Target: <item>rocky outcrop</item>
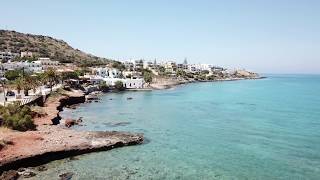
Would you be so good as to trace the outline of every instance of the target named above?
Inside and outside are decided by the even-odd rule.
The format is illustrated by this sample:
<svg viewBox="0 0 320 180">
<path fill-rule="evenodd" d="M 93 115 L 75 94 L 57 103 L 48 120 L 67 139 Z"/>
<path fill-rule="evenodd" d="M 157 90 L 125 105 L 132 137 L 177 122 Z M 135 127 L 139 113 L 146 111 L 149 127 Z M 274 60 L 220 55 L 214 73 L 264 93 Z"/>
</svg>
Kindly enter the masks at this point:
<svg viewBox="0 0 320 180">
<path fill-rule="evenodd" d="M 17 171 L 13 170 L 9 170 L 9 171 L 3 173 L 0 177 L 1 180 L 15 180 L 19 178 L 19 173 Z"/>
<path fill-rule="evenodd" d="M 72 178 L 73 174 L 72 172 L 69 172 L 65 173 L 59 175 L 60 180 L 70 180 Z"/>
<path fill-rule="evenodd" d="M 67 96 L 62 96 L 56 100 L 60 103 L 59 104 L 56 108 L 57 112 L 56 111 L 56 116 L 52 116 L 54 117 L 51 119 L 53 125 L 55 125 L 60 124 L 60 120 L 63 118 L 61 118 L 59 113 L 64 110 L 62 109 L 65 107 L 74 107 L 74 106 L 85 102 L 86 100 L 85 95 L 82 93 L 71 93 Z"/>
<path fill-rule="evenodd" d="M 244 70 L 236 70 L 234 74 L 234 76 L 238 78 L 253 79 L 259 78 L 259 75 L 256 73 L 251 72 Z"/>
<path fill-rule="evenodd" d="M 2 151 L 0 151 L 0 173 L 2 171 L 16 169 L 23 167 L 32 167 L 47 163 L 51 161 L 92 152 L 104 151 L 119 147 L 141 144 L 143 141 L 143 134 L 138 134 L 123 132 L 114 132 L 116 131 L 108 132 L 78 132 L 73 130 L 65 129 L 55 126 L 48 127 L 50 128 L 41 129 L 41 138 L 35 138 L 32 146 L 28 147 L 22 147 L 19 149 L 13 149 L 18 147 L 9 147 Z M 29 139 L 34 136 L 30 135 Z"/>
<path fill-rule="evenodd" d="M 78 104 L 84 103 L 86 99 L 85 96 L 86 95 L 81 94 L 83 95 L 70 96 L 61 98 L 60 100 L 60 104 L 57 108 L 57 110 L 62 111 L 63 109 L 63 107 L 70 106 Z"/>
</svg>

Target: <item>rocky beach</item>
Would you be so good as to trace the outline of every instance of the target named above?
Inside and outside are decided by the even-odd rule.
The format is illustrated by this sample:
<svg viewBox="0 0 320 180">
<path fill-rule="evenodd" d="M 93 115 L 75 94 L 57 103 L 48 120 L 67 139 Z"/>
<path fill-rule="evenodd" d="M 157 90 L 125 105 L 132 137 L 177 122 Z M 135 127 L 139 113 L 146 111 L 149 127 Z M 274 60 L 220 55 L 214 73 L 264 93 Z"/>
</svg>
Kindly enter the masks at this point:
<svg viewBox="0 0 320 180">
<path fill-rule="evenodd" d="M 141 144 L 143 141 L 143 135 L 124 132 L 95 132 L 77 131 L 67 128 L 64 124 L 56 125 L 51 125 L 60 120 L 59 112 L 63 109 L 64 106 L 76 104 L 84 102 L 85 96 L 79 92 L 68 92 L 64 94 L 54 95 L 46 100 L 44 107 L 42 109 L 45 115 L 35 118 L 34 120 L 37 127 L 35 131 L 20 132 L 7 129 L 0 129 L 0 140 L 3 142 L 0 151 L 0 173 L 10 170 L 17 170 L 20 168 L 38 166 L 54 160 L 73 156 L 91 152 L 102 151 L 124 146 Z M 4 172 L 0 179 L 9 179 L 12 177 L 17 177 L 22 174 L 17 171 L 12 172 L 10 173 Z"/>
</svg>

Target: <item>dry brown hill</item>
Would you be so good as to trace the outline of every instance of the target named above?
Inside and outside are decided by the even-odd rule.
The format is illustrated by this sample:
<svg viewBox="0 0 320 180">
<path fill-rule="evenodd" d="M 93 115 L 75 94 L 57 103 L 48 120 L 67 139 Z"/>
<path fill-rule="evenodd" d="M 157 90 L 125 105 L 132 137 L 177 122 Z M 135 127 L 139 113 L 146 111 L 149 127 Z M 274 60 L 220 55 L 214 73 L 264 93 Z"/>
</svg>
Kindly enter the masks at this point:
<svg viewBox="0 0 320 180">
<path fill-rule="evenodd" d="M 109 60 L 105 58 L 101 58 L 93 55 L 88 54 L 77 49 L 73 48 L 64 41 L 53 38 L 48 36 L 28 34 L 16 32 L 17 31 L 0 30 L 0 51 L 9 51 L 15 53 L 19 53 L 24 51 L 28 51 L 32 52 L 37 57 L 49 57 L 54 60 L 57 60 L 61 62 L 71 62 L 79 64 L 96 64 L 109 62 Z"/>
</svg>

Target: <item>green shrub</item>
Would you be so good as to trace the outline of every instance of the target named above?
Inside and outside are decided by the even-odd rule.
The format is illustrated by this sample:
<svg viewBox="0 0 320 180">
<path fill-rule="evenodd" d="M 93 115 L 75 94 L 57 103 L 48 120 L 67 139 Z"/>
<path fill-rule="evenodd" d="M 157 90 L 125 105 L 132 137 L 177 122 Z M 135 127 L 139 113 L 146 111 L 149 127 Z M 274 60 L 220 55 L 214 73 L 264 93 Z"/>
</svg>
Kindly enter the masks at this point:
<svg viewBox="0 0 320 180">
<path fill-rule="evenodd" d="M 143 72 L 143 77 L 145 81 L 145 82 L 150 83 L 152 82 L 152 72 L 150 70 L 144 69 Z"/>
<path fill-rule="evenodd" d="M 125 65 L 123 63 L 116 61 L 115 60 L 112 64 L 112 67 L 120 70 L 121 71 L 125 70 Z"/>
<path fill-rule="evenodd" d="M 5 78 L 6 78 L 11 81 L 16 79 L 22 75 L 23 73 L 23 71 L 21 70 L 10 70 L 6 72 L 5 73 Z"/>
<path fill-rule="evenodd" d="M 121 91 L 125 89 L 124 85 L 123 85 L 122 81 L 116 81 L 115 84 L 115 86 L 114 86 L 116 90 Z"/>
<path fill-rule="evenodd" d="M 3 126 L 16 130 L 21 131 L 34 130 L 36 126 L 35 125 L 31 116 L 31 111 L 30 107 L 26 106 L 20 107 L 18 104 L 14 103 L 15 104 L 11 104 L 6 107 L 2 106 L 0 108 L 0 113 L 3 119 Z"/>
<path fill-rule="evenodd" d="M 61 76 L 63 80 L 74 79 L 79 79 L 78 74 L 77 72 L 63 72 L 61 75 Z"/>
<path fill-rule="evenodd" d="M 107 82 L 103 82 L 99 84 L 99 88 L 102 92 L 106 92 L 109 91 L 109 86 L 105 83 Z"/>
</svg>

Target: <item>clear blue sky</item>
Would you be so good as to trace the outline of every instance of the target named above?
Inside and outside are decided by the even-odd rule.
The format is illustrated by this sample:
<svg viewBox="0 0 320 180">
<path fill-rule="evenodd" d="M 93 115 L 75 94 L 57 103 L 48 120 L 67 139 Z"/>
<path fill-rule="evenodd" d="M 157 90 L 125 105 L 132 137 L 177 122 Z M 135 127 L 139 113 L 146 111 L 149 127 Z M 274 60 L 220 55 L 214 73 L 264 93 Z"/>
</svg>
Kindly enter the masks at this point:
<svg viewBox="0 0 320 180">
<path fill-rule="evenodd" d="M 118 0 L 92 0 L 88 1 L 62 0 L 47 1 L 43 0 L 0 0 L 1 11 L 0 20 L 0 29 L 15 30 L 21 32 L 47 35 L 64 40 L 74 47 L 99 56 L 122 60 L 139 58 L 152 59 L 173 59 L 182 62 L 186 56 L 189 62 L 196 63 L 200 62 L 211 63 L 231 68 L 236 68 L 240 67 L 259 72 L 278 73 L 320 73 L 320 1 L 316 0 L 233 0 L 225 1 L 203 0 Z"/>
</svg>

